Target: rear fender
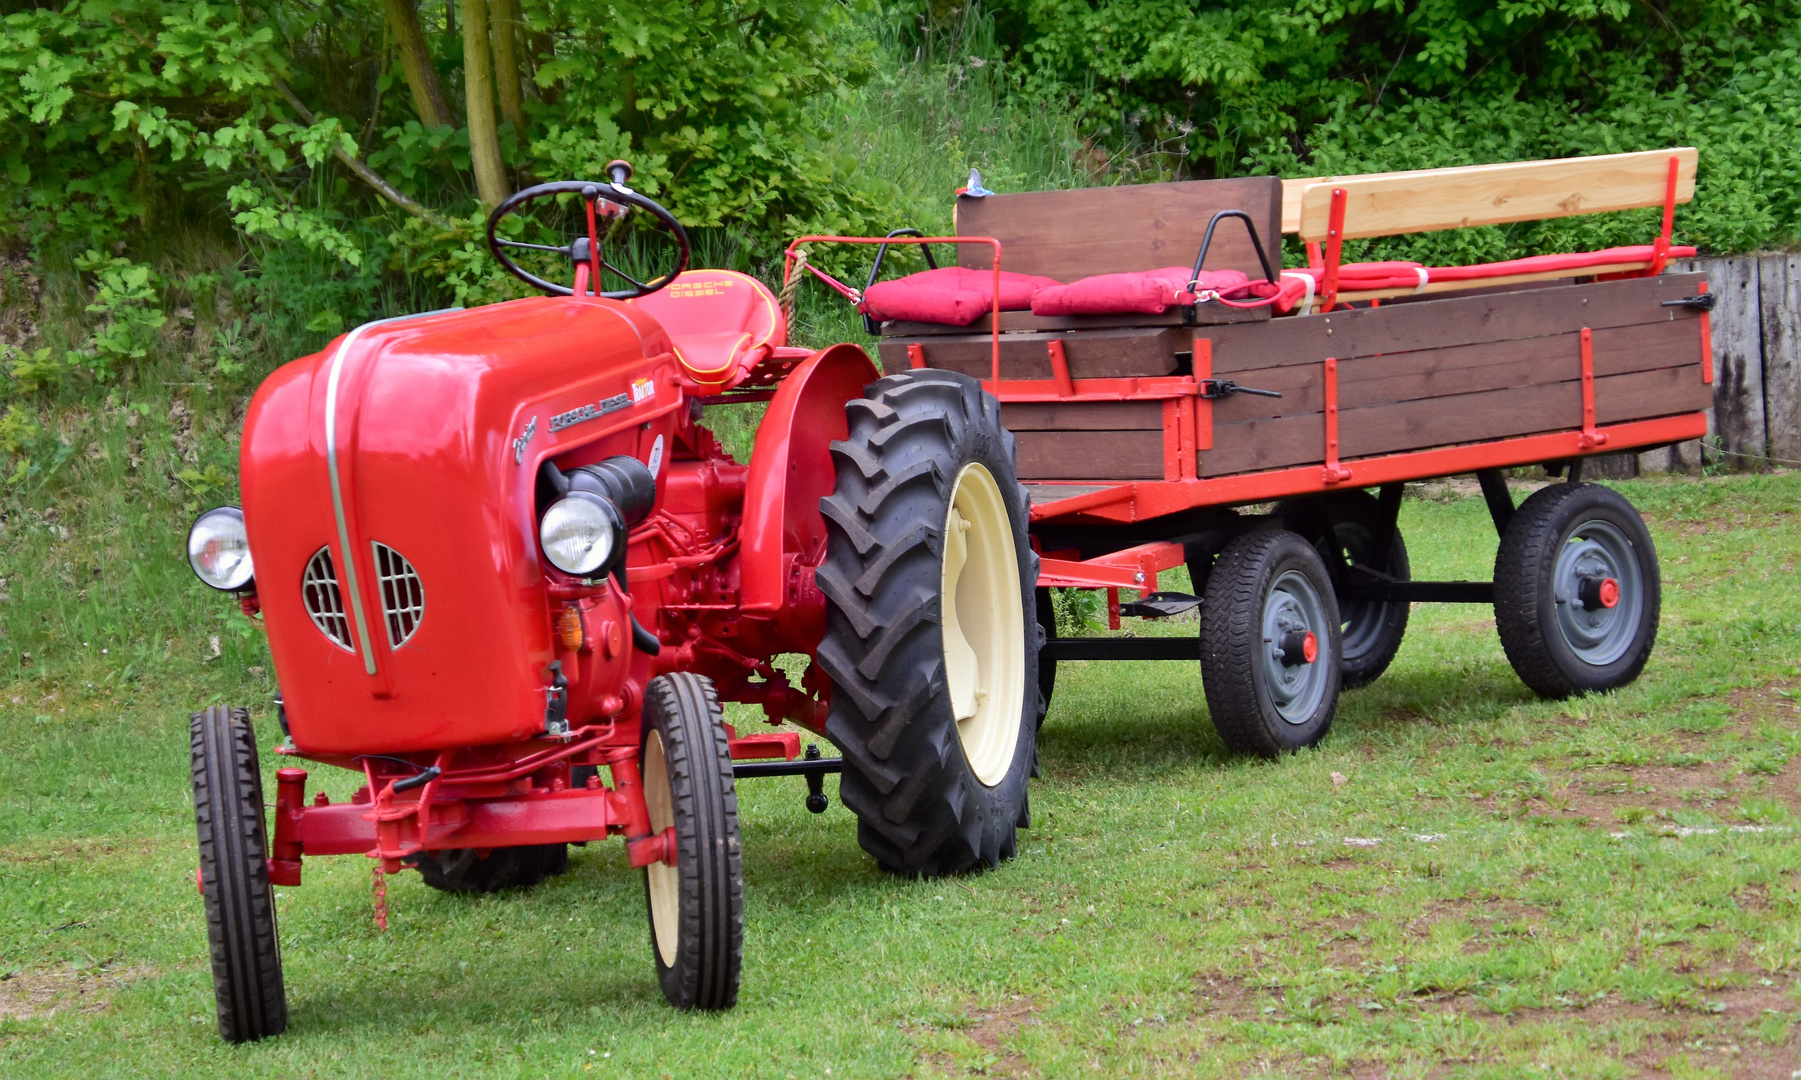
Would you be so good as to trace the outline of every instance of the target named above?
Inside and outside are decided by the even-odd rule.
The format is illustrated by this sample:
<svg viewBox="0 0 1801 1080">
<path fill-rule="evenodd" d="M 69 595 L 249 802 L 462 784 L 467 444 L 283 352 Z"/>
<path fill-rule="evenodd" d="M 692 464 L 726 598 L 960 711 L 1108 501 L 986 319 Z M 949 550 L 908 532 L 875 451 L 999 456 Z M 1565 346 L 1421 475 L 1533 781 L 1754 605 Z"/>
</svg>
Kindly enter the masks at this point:
<svg viewBox="0 0 1801 1080">
<path fill-rule="evenodd" d="M 804 614 L 783 609 L 803 605 L 802 594 L 815 594 L 810 581 L 800 582 L 801 570 L 817 566 L 823 558 L 826 534 L 819 501 L 832 492 L 836 478 L 828 444 L 848 437 L 845 403 L 862 395 L 865 387 L 881 376 L 861 346 L 838 343 L 804 360 L 781 384 L 756 435 L 746 488 L 740 560 L 741 608 L 746 615 L 761 618 Z"/>
</svg>

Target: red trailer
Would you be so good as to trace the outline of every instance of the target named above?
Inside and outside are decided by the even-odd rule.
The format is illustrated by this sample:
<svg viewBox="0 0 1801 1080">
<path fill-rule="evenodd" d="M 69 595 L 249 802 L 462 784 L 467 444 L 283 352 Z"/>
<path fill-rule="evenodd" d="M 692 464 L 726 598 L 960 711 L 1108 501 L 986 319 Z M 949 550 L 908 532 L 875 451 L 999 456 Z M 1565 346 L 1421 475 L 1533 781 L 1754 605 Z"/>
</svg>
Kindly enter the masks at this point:
<svg viewBox="0 0 1801 1080">
<path fill-rule="evenodd" d="M 367 324 L 271 375 L 246 414 L 241 507 L 204 513 L 188 538 L 193 569 L 268 631 L 284 738 L 270 817 L 247 711 L 215 707 L 193 715 L 192 761 L 200 863 L 221 1034 L 235 1041 L 278 1034 L 287 1018 L 271 885 L 299 885 L 306 857 L 363 854 L 381 875 L 412 867 L 438 889 L 485 892 L 561 871 L 569 844 L 621 836 L 645 883 L 653 963 L 668 1000 L 685 1009 L 733 1004 L 743 943 L 736 777 L 804 775 L 816 812 L 833 770 L 863 846 L 886 871 L 930 876 L 995 865 L 1013 854 L 1057 659 L 1198 659 L 1213 720 L 1231 746 L 1272 754 L 1323 738 L 1341 686 L 1373 680 L 1395 653 L 1411 601 L 1493 602 L 1508 655 L 1530 686 L 1552 695 L 1616 688 L 1638 675 L 1656 637 L 1657 559 L 1639 516 L 1611 490 L 1577 482 L 1583 456 L 1662 445 L 1704 433 L 1709 377 L 1705 281 L 1664 271 L 1673 207 L 1693 192 L 1694 151 L 1292 183 L 1268 178 L 962 199 L 957 238 L 802 238 L 790 254 L 822 239 L 957 245 L 957 272 L 852 290 L 880 334 L 885 377 L 858 345 L 790 349 L 777 297 L 745 274 L 689 269 L 686 233 L 614 163 L 607 181 L 540 184 L 509 199 L 489 221 L 495 256 L 548 296 Z M 1483 268 L 1340 265 L 1343 238 L 1662 203 L 1664 234 L 1651 246 Z M 1494 582 L 1414 582 L 1395 520 L 1403 481 L 1475 470 L 1502 534 Z M 1198 638 L 1046 640 L 1050 587 L 1106 589 L 1112 612 L 1154 616 L 1201 608 Z M 518 266 L 507 218 L 560 195 L 581 200 L 588 234 L 551 250 L 574 265 L 570 286 Z M 641 283 L 607 262 L 605 238 L 630 212 L 655 218 L 677 250 L 668 272 Z M 734 461 L 699 421 L 704 405 L 767 403 L 749 462 Z M 837 745 L 841 758 L 820 758 L 793 729 L 743 733 L 723 721 L 720 700 L 746 702 Z M 1327 242 L 1313 268 L 1281 272 L 1262 241 L 1288 226 Z M 355 771 L 364 783 L 347 803 L 309 793 L 302 760 Z M 1535 462 L 1568 478 L 1514 508 L 1499 470 Z M 1186 563 L 1196 594 L 1160 592 L 1158 574 Z M 812 658 L 796 686 L 774 662 L 784 652 Z M 883 317 L 887 302 L 937 321 Z"/>
</svg>

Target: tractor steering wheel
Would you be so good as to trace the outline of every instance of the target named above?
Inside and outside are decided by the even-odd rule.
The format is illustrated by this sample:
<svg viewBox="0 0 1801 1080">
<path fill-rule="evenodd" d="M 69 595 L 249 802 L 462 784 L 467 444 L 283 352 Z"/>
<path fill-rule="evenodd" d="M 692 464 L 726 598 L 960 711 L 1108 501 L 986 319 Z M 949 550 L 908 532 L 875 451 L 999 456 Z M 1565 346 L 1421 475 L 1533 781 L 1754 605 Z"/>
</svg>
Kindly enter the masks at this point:
<svg viewBox="0 0 1801 1080">
<path fill-rule="evenodd" d="M 515 193 L 494 209 L 487 222 L 487 239 L 493 255 L 510 273 L 549 295 L 573 296 L 576 289 L 540 278 L 519 266 L 506 253 L 506 248 L 559 252 L 577 264 L 591 267 L 593 287 L 598 288 L 601 270 L 608 270 L 631 284 L 632 288 L 599 292 L 603 298 L 625 300 L 647 295 L 665 287 L 690 264 L 690 243 L 684 227 L 665 207 L 625 186 L 632 173 L 631 164 L 617 159 L 606 166 L 611 182 L 560 181 L 535 185 Z M 680 252 L 675 269 L 647 283 L 638 281 L 606 260 L 601 254 L 597 219 L 611 220 L 623 217 L 634 206 L 649 212 L 674 238 Z M 535 200 L 571 192 L 583 197 L 589 234 L 563 247 L 515 241 L 498 236 L 496 230 L 501 220 Z"/>
</svg>

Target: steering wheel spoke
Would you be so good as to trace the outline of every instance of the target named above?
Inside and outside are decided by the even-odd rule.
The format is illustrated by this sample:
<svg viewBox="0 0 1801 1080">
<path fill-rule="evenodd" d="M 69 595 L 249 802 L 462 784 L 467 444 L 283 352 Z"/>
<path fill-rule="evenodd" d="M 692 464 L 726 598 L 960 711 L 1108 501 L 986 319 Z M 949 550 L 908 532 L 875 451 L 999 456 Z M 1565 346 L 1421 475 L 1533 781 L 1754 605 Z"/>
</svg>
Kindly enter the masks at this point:
<svg viewBox="0 0 1801 1080">
<path fill-rule="evenodd" d="M 688 266 L 691 255 L 690 241 L 683 226 L 669 211 L 651 199 L 623 186 L 623 179 L 617 183 L 565 181 L 540 184 L 513 194 L 494 210 L 488 219 L 487 234 L 490 250 L 505 269 L 523 281 L 550 295 L 573 296 L 572 287 L 540 278 L 518 265 L 506 253 L 509 249 L 555 252 L 571 258 L 574 246 L 553 246 L 506 239 L 497 235 L 498 223 L 535 201 L 574 193 L 585 200 L 592 200 L 597 216 L 606 223 L 602 235 L 610 237 L 636 208 L 646 211 L 674 239 L 679 253 L 672 271 L 643 283 L 602 258 L 601 267 L 630 284 L 631 288 L 599 292 L 608 299 L 630 299 L 663 289 Z"/>
</svg>

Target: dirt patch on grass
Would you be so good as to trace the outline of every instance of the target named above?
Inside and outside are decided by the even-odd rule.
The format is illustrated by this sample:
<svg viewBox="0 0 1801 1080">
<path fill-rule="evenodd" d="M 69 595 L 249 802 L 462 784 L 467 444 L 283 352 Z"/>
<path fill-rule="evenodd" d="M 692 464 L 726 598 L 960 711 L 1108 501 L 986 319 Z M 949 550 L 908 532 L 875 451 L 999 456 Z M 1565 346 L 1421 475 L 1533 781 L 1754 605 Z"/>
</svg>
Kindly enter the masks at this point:
<svg viewBox="0 0 1801 1080">
<path fill-rule="evenodd" d="M 1029 997 L 1021 997 L 991 1009 L 974 1009 L 964 1017 L 963 1022 L 945 1025 L 975 1045 L 969 1050 L 932 1052 L 921 1055 L 920 1061 L 941 1075 L 1020 1077 L 1033 1074 L 1034 1070 L 1024 1057 L 1007 1045 L 1009 1039 L 1021 1028 L 1040 1024 L 1037 1001 Z"/>
<path fill-rule="evenodd" d="M 110 969 L 103 966 L 77 970 L 60 970 L 16 971 L 0 974 L 0 1020 L 31 1020 L 45 1018 L 59 1012 L 72 1010 L 92 1014 L 109 1009 L 112 992 L 129 983 L 153 975 L 155 971 L 144 967 Z"/>
</svg>

